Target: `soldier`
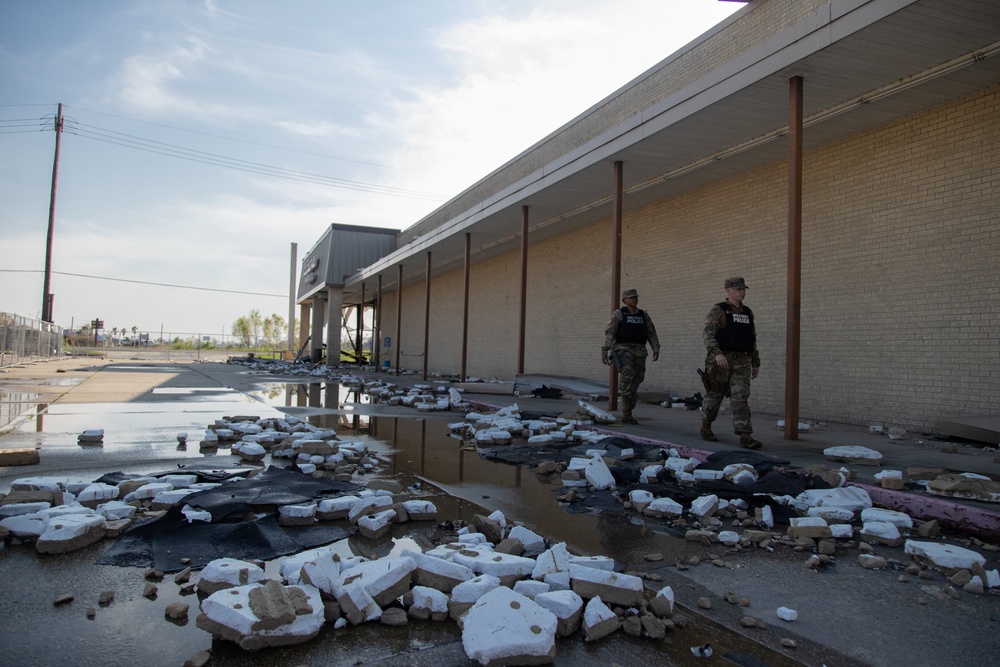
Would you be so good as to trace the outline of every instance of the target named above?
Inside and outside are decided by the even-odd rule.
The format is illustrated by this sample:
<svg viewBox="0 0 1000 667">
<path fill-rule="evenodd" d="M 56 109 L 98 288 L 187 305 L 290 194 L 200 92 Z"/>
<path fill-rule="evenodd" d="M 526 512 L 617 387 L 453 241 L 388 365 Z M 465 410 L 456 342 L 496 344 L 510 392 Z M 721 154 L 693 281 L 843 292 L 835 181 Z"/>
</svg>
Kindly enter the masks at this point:
<svg viewBox="0 0 1000 667">
<path fill-rule="evenodd" d="M 610 360 L 618 368 L 622 411 L 622 422 L 628 424 L 638 424 L 632 413 L 638 399 L 637 394 L 644 377 L 648 343 L 652 349 L 652 358 L 654 362 L 658 360 L 660 347 L 655 328 L 648 313 L 637 308 L 638 294 L 636 289 L 625 289 L 622 294 L 622 301 L 625 305 L 613 312 L 605 330 L 605 338 L 601 351 L 602 364 L 608 365 Z"/>
<path fill-rule="evenodd" d="M 718 441 L 711 427 L 718 414 L 719 408 L 724 397 L 729 395 L 732 409 L 734 430 L 740 439 L 740 446 L 749 449 L 759 449 L 763 444 L 752 437 L 751 415 L 748 402 L 751 379 L 757 377 L 760 369 L 760 359 L 757 346 L 753 311 L 743 304 L 747 287 L 742 276 L 726 279 L 724 285 L 727 296 L 726 300 L 713 306 L 705 320 L 703 335 L 704 343 L 707 349 L 706 367 L 703 377 L 707 395 L 702 405 L 702 423 L 699 435 L 706 441 Z"/>
</svg>

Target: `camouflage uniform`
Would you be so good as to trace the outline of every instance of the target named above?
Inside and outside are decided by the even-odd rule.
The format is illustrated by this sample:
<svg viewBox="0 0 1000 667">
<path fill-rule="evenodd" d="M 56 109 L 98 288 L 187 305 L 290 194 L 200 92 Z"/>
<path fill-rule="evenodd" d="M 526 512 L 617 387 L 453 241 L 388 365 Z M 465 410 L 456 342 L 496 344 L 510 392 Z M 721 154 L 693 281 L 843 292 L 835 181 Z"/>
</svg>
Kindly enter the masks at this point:
<svg viewBox="0 0 1000 667">
<path fill-rule="evenodd" d="M 752 368 L 760 368 L 760 356 L 755 344 L 751 352 L 722 351 L 716 337 L 719 330 L 725 325 L 726 315 L 721 304 L 715 304 L 704 321 L 703 337 L 707 352 L 705 373 L 706 395 L 701 408 L 703 420 L 710 423 L 716 419 L 721 404 L 725 396 L 729 395 L 733 414 L 733 424 L 735 433 L 753 433 L 749 403 Z M 729 368 L 720 368 L 714 358 L 720 353 L 724 354 L 729 362 Z M 746 306 L 733 312 L 747 311 Z"/>
<path fill-rule="evenodd" d="M 617 342 L 616 337 L 619 327 L 624 317 L 622 309 L 616 309 L 607 323 L 602 353 L 608 353 L 619 372 L 619 388 L 623 415 L 629 417 L 638 400 L 638 389 L 644 378 L 647 353 L 646 344 Z M 647 341 L 654 353 L 659 353 L 660 347 L 656 331 L 648 312 L 644 312 Z"/>
</svg>

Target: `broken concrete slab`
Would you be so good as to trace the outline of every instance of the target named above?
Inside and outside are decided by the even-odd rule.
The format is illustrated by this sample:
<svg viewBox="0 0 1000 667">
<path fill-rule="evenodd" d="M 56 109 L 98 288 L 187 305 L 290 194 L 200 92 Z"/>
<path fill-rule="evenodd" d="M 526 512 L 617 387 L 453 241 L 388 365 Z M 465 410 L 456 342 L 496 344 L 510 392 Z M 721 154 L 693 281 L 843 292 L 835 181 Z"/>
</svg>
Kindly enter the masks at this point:
<svg viewBox="0 0 1000 667">
<path fill-rule="evenodd" d="M 553 661 L 556 653 L 555 639 L 557 630 L 558 620 L 555 614 L 526 597 L 504 587 L 497 587 L 484 595 L 468 610 L 463 623 L 462 642 L 467 656 L 483 665 L 516 664 L 545 664 Z"/>
<path fill-rule="evenodd" d="M 860 446 L 838 446 L 824 449 L 823 453 L 830 461 L 846 462 L 851 464 L 876 466 L 882 464 L 883 458 L 881 453 L 866 447 Z"/>
<path fill-rule="evenodd" d="M 1000 444 L 1000 416 L 992 415 L 975 416 L 948 418 L 939 419 L 935 425 L 935 429 L 944 435 L 987 443 L 993 445 Z"/>
<path fill-rule="evenodd" d="M 256 604 L 251 601 L 251 594 L 262 587 L 254 583 L 216 591 L 201 602 L 201 612 L 196 619 L 196 624 L 200 629 L 235 643 L 245 650 L 254 651 L 269 647 L 297 644 L 311 640 L 318 634 L 324 622 L 323 605 L 318 589 L 306 586 L 282 586 L 275 581 L 273 585 L 281 588 L 281 602 L 275 605 L 263 605 L 258 596 Z M 287 622 L 287 613 L 276 616 L 269 615 L 262 619 L 255 611 L 256 606 L 256 611 L 269 610 L 277 607 L 287 611 L 289 607 L 293 610 L 291 621 Z"/>
<path fill-rule="evenodd" d="M 105 537 L 105 531 L 106 519 L 102 516 L 93 514 L 72 514 L 60 516 L 51 520 L 35 542 L 36 549 L 39 553 L 48 554 L 55 554 L 66 553 L 94 543 Z"/>
<path fill-rule="evenodd" d="M 942 543 L 911 540 L 905 540 L 904 552 L 918 561 L 949 575 L 959 570 L 972 568 L 977 565 L 981 568 L 987 560 L 980 554 L 972 550 L 957 546 Z"/>
<path fill-rule="evenodd" d="M 643 586 L 642 579 L 633 575 L 611 572 L 581 565 L 571 564 L 569 569 L 571 580 L 571 589 L 583 598 L 588 599 L 599 597 L 608 603 L 627 607 L 637 606 L 642 602 L 643 594 Z"/>
<path fill-rule="evenodd" d="M 202 569 L 197 586 L 199 591 L 210 595 L 219 590 L 252 584 L 262 581 L 265 577 L 264 570 L 255 563 L 229 558 L 224 558 L 211 561 Z"/>
<path fill-rule="evenodd" d="M 0 467 L 34 465 L 40 463 L 40 454 L 37 449 L 27 448 L 16 448 L 14 449 L 4 449 L 0 450 Z"/>
</svg>

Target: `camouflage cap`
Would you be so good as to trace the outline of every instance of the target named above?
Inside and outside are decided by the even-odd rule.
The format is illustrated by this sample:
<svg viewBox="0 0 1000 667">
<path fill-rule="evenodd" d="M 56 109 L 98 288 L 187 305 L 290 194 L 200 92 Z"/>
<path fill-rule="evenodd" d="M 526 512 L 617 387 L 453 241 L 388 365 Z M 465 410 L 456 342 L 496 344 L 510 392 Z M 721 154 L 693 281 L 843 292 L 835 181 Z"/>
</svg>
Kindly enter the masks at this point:
<svg viewBox="0 0 1000 667">
<path fill-rule="evenodd" d="M 725 280 L 724 289 L 748 289 L 743 277 L 733 277 Z"/>
<path fill-rule="evenodd" d="M 623 301 L 628 298 L 633 297 L 638 298 L 638 293 L 636 289 L 627 289 L 622 292 L 622 299 Z"/>
</svg>

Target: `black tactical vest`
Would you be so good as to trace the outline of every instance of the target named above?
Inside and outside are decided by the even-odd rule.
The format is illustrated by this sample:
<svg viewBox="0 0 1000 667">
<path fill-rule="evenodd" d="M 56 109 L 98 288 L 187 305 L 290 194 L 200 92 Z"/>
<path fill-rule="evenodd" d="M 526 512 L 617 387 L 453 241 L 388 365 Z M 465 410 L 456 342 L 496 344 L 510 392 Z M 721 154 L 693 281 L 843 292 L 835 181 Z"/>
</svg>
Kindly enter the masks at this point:
<svg viewBox="0 0 1000 667">
<path fill-rule="evenodd" d="M 615 340 L 620 343 L 632 343 L 645 345 L 648 339 L 647 334 L 646 315 L 642 309 L 631 315 L 626 307 L 621 307 L 622 319 L 619 323 L 616 333 Z"/>
<path fill-rule="evenodd" d="M 724 311 L 726 318 L 725 326 L 720 328 L 716 332 L 716 339 L 722 352 L 754 352 L 756 340 L 753 322 L 753 314 L 750 308 L 745 306 L 738 313 L 727 301 L 718 304 Z"/>
</svg>

